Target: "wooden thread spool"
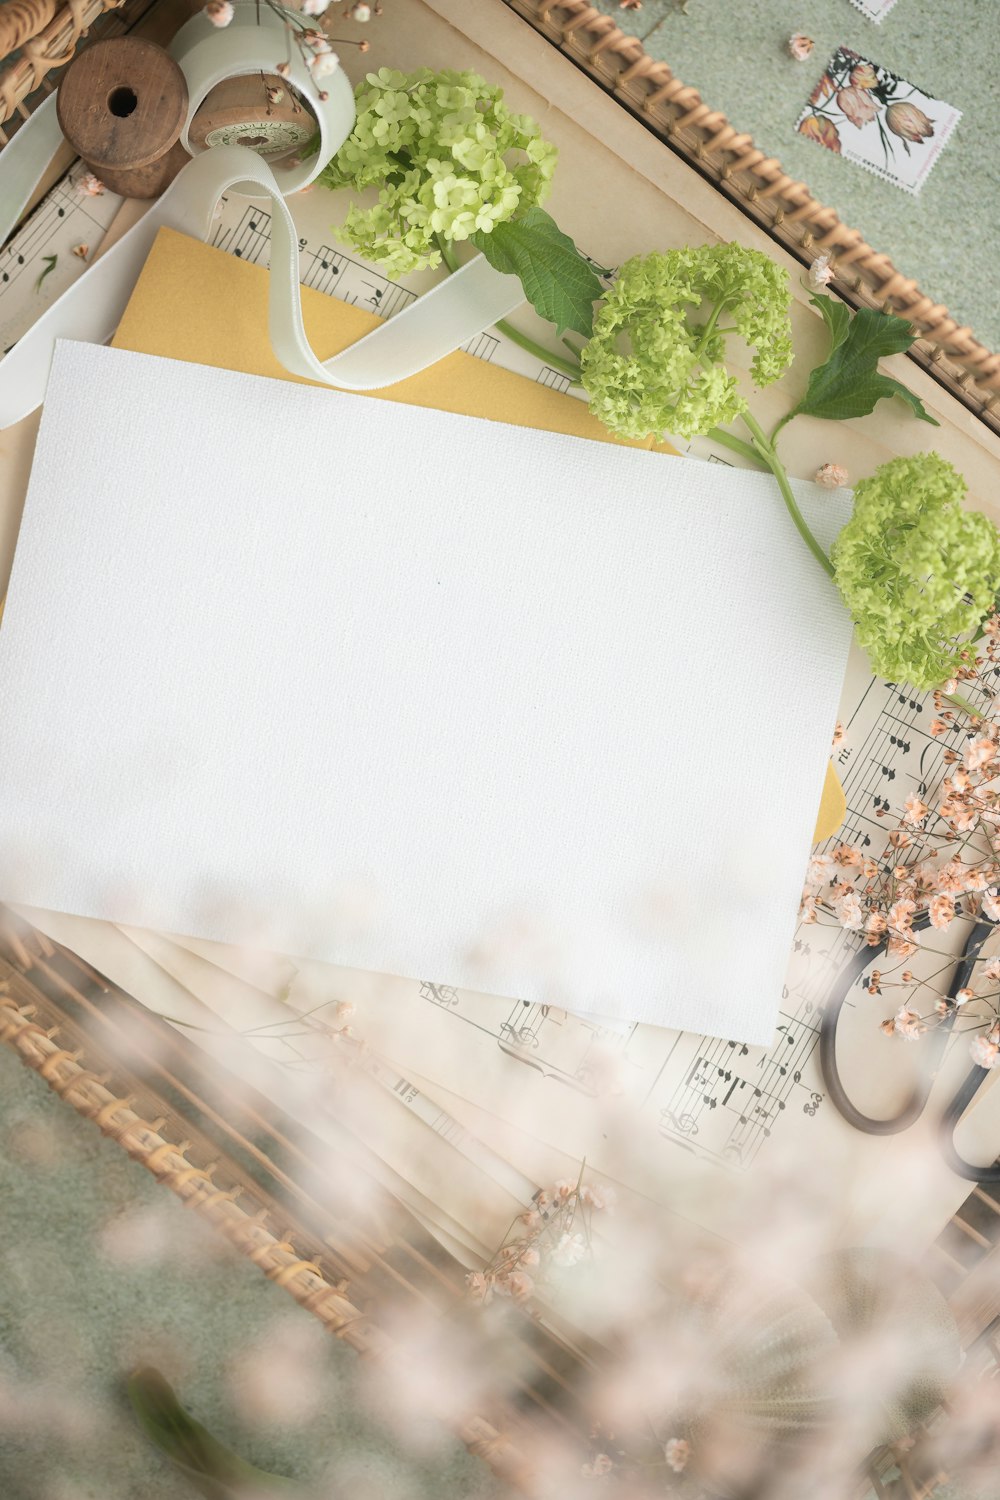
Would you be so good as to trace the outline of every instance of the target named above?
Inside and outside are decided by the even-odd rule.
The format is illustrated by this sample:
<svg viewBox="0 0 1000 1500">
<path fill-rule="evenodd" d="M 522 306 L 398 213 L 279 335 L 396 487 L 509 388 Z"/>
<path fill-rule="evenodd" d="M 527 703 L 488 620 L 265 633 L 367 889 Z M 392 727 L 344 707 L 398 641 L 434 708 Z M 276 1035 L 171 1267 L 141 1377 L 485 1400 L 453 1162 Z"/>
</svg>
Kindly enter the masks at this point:
<svg viewBox="0 0 1000 1500">
<path fill-rule="evenodd" d="M 317 132 L 316 119 L 281 76 L 257 73 L 226 79 L 211 90 L 196 111 L 189 130 L 190 145 L 196 150 L 235 144 L 247 146 L 272 162 L 278 157 L 303 149 Z"/>
<path fill-rule="evenodd" d="M 130 36 L 97 42 L 78 55 L 67 68 L 57 92 L 57 114 L 63 134 L 95 175 L 113 192 L 132 198 L 158 197 L 190 158 L 178 141 L 188 109 L 188 92 L 185 77 L 178 64 L 158 45 Z"/>
</svg>

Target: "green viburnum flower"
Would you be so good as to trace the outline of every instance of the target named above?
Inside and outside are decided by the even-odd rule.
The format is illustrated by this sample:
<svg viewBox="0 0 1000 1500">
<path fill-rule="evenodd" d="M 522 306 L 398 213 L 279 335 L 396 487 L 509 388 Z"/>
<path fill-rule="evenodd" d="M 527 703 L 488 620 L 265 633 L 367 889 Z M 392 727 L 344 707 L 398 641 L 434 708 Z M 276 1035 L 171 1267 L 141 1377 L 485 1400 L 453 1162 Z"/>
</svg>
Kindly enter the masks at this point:
<svg viewBox="0 0 1000 1500">
<path fill-rule="evenodd" d="M 964 642 L 992 611 L 1000 582 L 1000 534 L 987 516 L 960 507 L 967 486 L 961 475 L 939 455 L 933 453 L 891 460 L 855 488 L 853 514 L 830 551 L 837 585 L 855 621 L 858 638 L 877 674 L 927 690 L 940 686 L 958 667 Z"/>
<path fill-rule="evenodd" d="M 473 73 L 420 70 L 406 74 L 382 67 L 356 88 L 357 119 L 354 130 L 319 178 L 329 188 L 378 186 L 378 202 L 370 208 L 352 207 L 339 234 L 365 256 L 395 275 L 440 264 L 436 234 L 449 241 L 467 240 L 474 232 L 484 233 L 543 201 L 549 189 L 558 154 L 531 118 L 508 111 L 501 92 Z"/>
<path fill-rule="evenodd" d="M 725 330 L 735 330 L 755 351 L 750 370 L 760 387 L 779 379 L 792 361 L 788 274 L 763 253 L 734 244 L 672 250 L 626 261 L 595 316 L 594 335 L 582 353 L 583 384 L 590 397 L 591 410 L 613 431 L 630 439 L 669 432 L 685 438 L 703 434 L 738 417 L 747 406 L 725 364 Z M 706 310 L 697 321 L 692 315 L 705 304 Z"/>
</svg>

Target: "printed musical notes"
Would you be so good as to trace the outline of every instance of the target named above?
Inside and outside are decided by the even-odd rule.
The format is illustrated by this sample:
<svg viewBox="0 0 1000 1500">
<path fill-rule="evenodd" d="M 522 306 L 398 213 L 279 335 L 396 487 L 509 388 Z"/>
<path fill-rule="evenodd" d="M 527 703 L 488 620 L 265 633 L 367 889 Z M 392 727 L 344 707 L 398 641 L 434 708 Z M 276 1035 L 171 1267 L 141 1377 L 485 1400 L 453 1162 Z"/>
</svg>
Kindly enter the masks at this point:
<svg viewBox="0 0 1000 1500">
<path fill-rule="evenodd" d="M 322 242 L 315 249 L 306 235 L 299 238 L 301 282 L 305 285 L 388 318 L 414 300 L 415 294 L 365 264 Z M 223 197 L 221 217 L 212 238 L 213 245 L 253 264 L 269 265 L 271 214 L 256 206 L 247 207 L 247 199 Z"/>
<path fill-rule="evenodd" d="M 695 1061 L 659 1108 L 659 1134 L 698 1146 L 698 1152 L 722 1164 L 744 1168 L 750 1165 L 789 1110 L 813 1117 L 824 1097 L 809 1068 L 818 1039 L 818 1019 L 811 1002 L 803 1002 L 793 1014 L 782 1013 L 776 1041 L 771 1050 L 757 1049 L 715 1039 L 699 1038 Z"/>
<path fill-rule="evenodd" d="M 85 195 L 80 184 L 87 170 L 78 162 L 50 191 L 0 252 L 0 346 L 5 354 L 51 304 L 85 271 L 88 262 L 74 252 L 74 245 L 87 244 L 92 255 L 103 238 L 123 199 L 107 191 L 95 196 Z"/>
</svg>

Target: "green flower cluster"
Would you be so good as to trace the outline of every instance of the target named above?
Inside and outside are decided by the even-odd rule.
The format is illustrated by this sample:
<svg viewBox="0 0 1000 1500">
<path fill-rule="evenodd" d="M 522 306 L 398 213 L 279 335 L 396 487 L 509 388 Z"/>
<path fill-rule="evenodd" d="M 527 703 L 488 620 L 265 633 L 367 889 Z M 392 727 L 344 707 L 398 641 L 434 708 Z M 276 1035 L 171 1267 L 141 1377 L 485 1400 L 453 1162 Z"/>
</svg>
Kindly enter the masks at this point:
<svg viewBox="0 0 1000 1500">
<path fill-rule="evenodd" d="M 511 113 L 504 104 L 502 90 L 491 87 L 475 73 L 418 71 L 406 74 L 382 67 L 356 89 L 357 118 L 354 130 L 319 178 L 329 188 L 378 186 L 378 203 L 368 208 L 352 207 L 340 234 L 362 254 L 395 275 L 440 264 L 435 235 L 450 241 L 466 240 L 476 231 L 484 233 L 545 199 L 555 167 L 557 149 L 542 138 L 537 124 L 529 117 Z"/>
<path fill-rule="evenodd" d="M 986 515 L 961 509 L 966 486 L 962 476 L 939 455 L 933 453 L 888 461 L 855 488 L 854 512 L 831 550 L 836 582 L 855 621 L 858 638 L 877 674 L 927 690 L 940 686 L 958 667 L 963 643 L 992 610 L 1000 582 L 1000 534 Z"/>
<path fill-rule="evenodd" d="M 613 431 L 630 439 L 671 433 L 688 439 L 735 420 L 747 406 L 725 364 L 725 334 L 734 331 L 756 350 L 750 368 L 757 385 L 768 385 L 782 375 L 792 361 L 788 274 L 763 253 L 733 243 L 652 254 L 627 261 L 596 314 L 593 337 L 582 353 L 583 382 L 593 412 Z M 692 316 L 704 303 L 709 310 L 698 322 Z"/>
</svg>

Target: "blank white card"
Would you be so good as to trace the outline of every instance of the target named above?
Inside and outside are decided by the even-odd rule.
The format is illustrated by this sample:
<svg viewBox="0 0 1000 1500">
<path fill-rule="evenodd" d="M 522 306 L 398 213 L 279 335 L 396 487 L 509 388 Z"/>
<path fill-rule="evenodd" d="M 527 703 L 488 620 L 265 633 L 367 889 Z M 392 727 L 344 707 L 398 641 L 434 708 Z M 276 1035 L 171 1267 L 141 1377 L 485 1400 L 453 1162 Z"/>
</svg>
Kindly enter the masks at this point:
<svg viewBox="0 0 1000 1500">
<path fill-rule="evenodd" d="M 771 1039 L 845 666 L 851 626 L 834 590 L 796 535 L 771 476 L 92 346 L 60 344 L 55 358 L 0 641 L 0 898 L 290 953 L 761 1043 Z M 846 497 L 796 485 L 801 505 L 827 544 L 845 519 Z"/>
</svg>

